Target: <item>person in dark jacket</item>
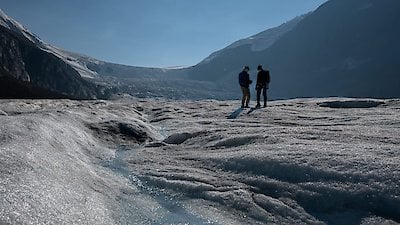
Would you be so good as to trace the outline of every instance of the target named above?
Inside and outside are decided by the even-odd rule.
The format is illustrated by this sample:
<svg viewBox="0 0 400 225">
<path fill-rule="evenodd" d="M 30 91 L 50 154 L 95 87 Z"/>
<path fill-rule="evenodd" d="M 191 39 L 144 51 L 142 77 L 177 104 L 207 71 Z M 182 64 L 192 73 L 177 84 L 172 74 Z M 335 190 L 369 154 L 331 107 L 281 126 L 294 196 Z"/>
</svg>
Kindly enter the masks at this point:
<svg viewBox="0 0 400 225">
<path fill-rule="evenodd" d="M 256 108 L 257 108 L 261 107 L 260 102 L 260 98 L 261 92 L 263 93 L 264 101 L 264 107 L 268 106 L 267 105 L 267 89 L 269 88 L 270 78 L 270 74 L 268 70 L 264 70 L 260 64 L 257 68 L 258 72 L 257 77 L 256 89 L 257 93 L 257 103 Z"/>
<path fill-rule="evenodd" d="M 239 84 L 241 88 L 242 94 L 243 94 L 241 106 L 243 108 L 249 108 L 250 94 L 249 86 L 252 82 L 250 79 L 249 73 L 248 73 L 250 69 L 248 66 L 245 66 L 242 71 L 239 75 Z"/>
</svg>

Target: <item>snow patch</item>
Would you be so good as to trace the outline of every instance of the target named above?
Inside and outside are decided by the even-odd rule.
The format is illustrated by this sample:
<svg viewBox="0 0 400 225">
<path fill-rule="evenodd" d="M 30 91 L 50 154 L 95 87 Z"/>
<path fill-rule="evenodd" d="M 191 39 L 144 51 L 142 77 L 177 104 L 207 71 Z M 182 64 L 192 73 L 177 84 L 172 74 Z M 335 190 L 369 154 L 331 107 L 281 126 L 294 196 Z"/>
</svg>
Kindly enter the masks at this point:
<svg viewBox="0 0 400 225">
<path fill-rule="evenodd" d="M 294 18 L 294 19 L 283 24 L 275 28 L 269 29 L 247 38 L 245 38 L 235 42 L 223 49 L 213 53 L 202 61 L 200 64 L 209 63 L 215 58 L 219 57 L 224 54 L 226 50 L 233 49 L 239 47 L 248 45 L 252 51 L 258 52 L 259 51 L 264 51 L 270 47 L 284 35 L 288 32 L 292 30 L 306 15 L 305 15 Z"/>
</svg>

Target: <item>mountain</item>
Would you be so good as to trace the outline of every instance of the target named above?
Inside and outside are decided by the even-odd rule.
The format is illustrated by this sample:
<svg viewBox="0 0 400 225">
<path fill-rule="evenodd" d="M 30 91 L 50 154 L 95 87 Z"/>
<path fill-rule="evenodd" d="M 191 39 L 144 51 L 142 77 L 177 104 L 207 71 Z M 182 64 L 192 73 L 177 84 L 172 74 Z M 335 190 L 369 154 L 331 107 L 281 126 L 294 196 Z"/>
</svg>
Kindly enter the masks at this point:
<svg viewBox="0 0 400 225">
<path fill-rule="evenodd" d="M 271 72 L 272 80 L 270 94 L 275 98 L 312 97 L 336 96 L 385 98 L 400 97 L 400 79 L 398 65 L 400 57 L 400 31 L 397 27 L 400 27 L 400 2 L 396 0 L 330 0 L 311 13 L 274 29 L 265 32 L 267 39 L 249 38 L 236 43 L 212 55 L 202 62 L 191 68 L 188 72 L 193 79 L 205 80 L 225 84 L 226 91 L 237 90 L 237 75 L 243 65 L 249 65 L 255 69 L 258 63 L 266 66 Z M 255 47 L 260 40 L 264 40 L 265 47 L 261 48 Z M 254 79 L 256 71 L 251 71 Z"/>
<path fill-rule="evenodd" d="M 67 51 L 45 43 L 19 23 L 0 10 L 0 98 L 69 98 L 80 99 L 109 98 L 112 94 L 123 93 L 139 97 L 160 97 L 172 99 L 196 99 L 213 98 L 220 99 L 230 97 L 212 82 L 190 79 L 186 76 L 185 69 L 171 69 L 136 67 L 106 62 L 84 55 Z"/>
<path fill-rule="evenodd" d="M 11 98 L 15 97 L 22 98 L 66 98 L 83 99 L 102 98 L 105 94 L 103 88 L 83 78 L 77 70 L 79 64 L 74 67 L 65 61 L 65 56 L 61 56 L 57 49 L 43 42 L 37 37 L 17 22 L 0 10 L 0 77 L 1 81 L 0 88 L 0 97 L 5 98 Z"/>
<path fill-rule="evenodd" d="M 50 45 L 42 41 L 20 24 L 0 11 L 2 35 L 4 40 L 2 46 L 3 51 L 14 47 L 8 45 L 5 36 L 10 35 L 7 40 L 18 40 L 19 45 L 28 46 L 22 50 L 18 45 L 12 56 L 3 53 L 1 63 L 0 74 L 4 78 L 1 86 L 3 87 L 0 96 L 8 98 L 15 96 L 26 98 L 42 98 L 48 96 L 71 96 L 75 98 L 99 98 L 107 97 L 113 93 L 125 93 L 139 97 L 161 97 L 173 99 L 204 99 L 208 98 L 219 99 L 228 99 L 235 98 L 237 93 L 236 89 L 226 90 L 225 83 L 212 80 L 199 79 L 192 75 L 192 68 L 165 69 L 159 68 L 147 68 L 123 65 L 101 61 L 81 54 L 67 51 Z M 299 17 L 275 29 L 263 32 L 248 39 L 239 41 L 226 48 L 235 49 L 239 46 L 251 43 L 253 51 L 260 51 L 269 47 L 285 33 L 292 29 L 303 17 Z M 64 72 L 64 76 L 60 75 L 58 70 L 48 75 L 46 67 L 57 63 L 67 68 L 68 72 Z M 43 62 L 38 62 L 39 57 L 29 53 L 33 50 L 53 59 L 45 67 Z M 225 55 L 225 50 L 214 53 L 198 65 L 205 65 L 214 58 Z M 37 73 L 32 74 L 32 68 L 41 64 L 42 69 L 33 69 Z M 72 77 L 77 81 L 63 81 L 66 77 Z M 74 90 L 64 90 L 68 87 Z M 80 90 L 87 93 L 79 93 Z M 234 86 L 234 81 L 230 86 Z"/>
<path fill-rule="evenodd" d="M 293 29 L 307 14 L 302 16 L 297 17 L 290 21 L 279 26 L 275 28 L 269 29 L 247 38 L 237 41 L 223 49 L 219 51 L 213 53 L 208 57 L 199 63 L 198 65 L 206 65 L 211 62 L 215 59 L 220 57 L 224 57 L 229 54 L 230 50 L 237 49 L 243 46 L 248 46 L 252 52 L 256 52 L 263 51 L 269 48 L 285 34 Z"/>
<path fill-rule="evenodd" d="M 271 71 L 272 80 L 269 93 L 270 97 L 276 99 L 302 97 L 322 97 L 333 96 L 387 98 L 400 97 L 400 78 L 397 67 L 400 57 L 400 32 L 398 28 L 400 24 L 400 2 L 396 0 L 330 0 L 311 13 L 298 17 L 279 26 L 265 31 L 234 43 L 221 50 L 214 53 L 193 67 L 178 69 L 146 68 L 122 65 L 102 61 L 76 53 L 69 52 L 44 43 L 21 25 L 1 12 L 1 37 L 0 76 L 18 80 L 19 89 L 24 90 L 26 85 L 31 86 L 43 93 L 51 92 L 76 98 L 92 98 L 107 97 L 113 93 L 125 93 L 139 97 L 160 97 L 176 99 L 234 99 L 240 97 L 237 81 L 237 75 L 245 64 L 252 68 L 251 77 L 255 81 L 256 67 L 259 63 Z M 2 82 L 1 87 L 10 86 L 7 82 Z"/>
<path fill-rule="evenodd" d="M 238 90 L 237 74 L 240 72 L 244 65 L 250 65 L 254 70 L 258 64 L 262 64 L 266 61 L 257 55 L 265 51 L 266 51 L 286 34 L 296 27 L 298 23 L 304 19 L 308 14 L 300 16 L 275 28 L 269 29 L 258 34 L 252 36 L 248 38 L 237 41 L 227 47 L 212 54 L 195 66 L 187 69 L 186 72 L 191 79 L 213 82 L 220 87 L 220 89 L 227 93 L 229 99 L 236 98 L 242 93 Z M 255 71 L 249 71 L 253 74 L 253 78 L 255 78 Z"/>
</svg>

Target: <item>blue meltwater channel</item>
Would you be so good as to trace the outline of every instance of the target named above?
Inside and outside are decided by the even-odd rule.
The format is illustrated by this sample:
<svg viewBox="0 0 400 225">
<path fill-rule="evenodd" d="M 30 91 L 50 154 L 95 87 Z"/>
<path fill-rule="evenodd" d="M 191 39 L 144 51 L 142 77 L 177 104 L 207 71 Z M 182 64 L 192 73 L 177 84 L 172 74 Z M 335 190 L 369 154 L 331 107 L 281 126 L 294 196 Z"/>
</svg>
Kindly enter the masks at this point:
<svg viewBox="0 0 400 225">
<path fill-rule="evenodd" d="M 187 211 L 184 207 L 178 200 L 173 197 L 169 196 L 161 191 L 156 187 L 149 186 L 142 182 L 140 178 L 133 173 L 129 168 L 125 160 L 134 149 L 128 146 L 122 145 L 118 147 L 118 148 L 113 159 L 103 163 L 103 166 L 110 169 L 115 173 L 128 179 L 130 183 L 140 190 L 142 194 L 146 195 L 155 200 L 165 211 L 162 217 L 151 223 L 152 225 L 177 224 L 182 225 L 213 224 L 218 225 L 210 220 L 203 219 Z"/>
</svg>

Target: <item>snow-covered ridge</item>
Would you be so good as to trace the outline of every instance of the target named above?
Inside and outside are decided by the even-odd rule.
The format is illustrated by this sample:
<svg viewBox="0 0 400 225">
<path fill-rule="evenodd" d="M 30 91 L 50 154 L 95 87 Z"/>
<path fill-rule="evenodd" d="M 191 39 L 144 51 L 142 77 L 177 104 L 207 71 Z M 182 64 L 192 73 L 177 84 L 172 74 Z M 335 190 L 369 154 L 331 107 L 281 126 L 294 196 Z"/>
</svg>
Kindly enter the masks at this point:
<svg viewBox="0 0 400 225">
<path fill-rule="evenodd" d="M 294 28 L 299 22 L 305 18 L 308 14 L 304 14 L 306 15 L 299 16 L 275 28 L 269 29 L 265 31 L 259 33 L 248 38 L 240 40 L 228 46 L 227 49 L 235 48 L 239 46 L 246 45 L 251 45 L 251 50 L 254 51 L 262 51 L 270 47 L 271 46 L 285 34 Z"/>
<path fill-rule="evenodd" d="M 87 64 L 85 60 L 81 60 L 82 56 L 78 56 L 78 54 L 72 53 L 69 52 L 56 47 L 48 44 L 43 44 L 42 47 L 43 50 L 53 54 L 60 58 L 67 63 L 73 67 L 81 76 L 85 78 L 92 79 L 99 75 L 98 74 L 98 73 L 89 69 Z M 90 61 L 97 64 L 101 62 L 99 61 L 89 57 L 86 58 Z"/>
<path fill-rule="evenodd" d="M 93 78 L 97 76 L 96 72 L 89 69 L 84 61 L 79 60 L 79 58 L 72 54 L 44 42 L 38 37 L 31 32 L 20 23 L 15 20 L 7 15 L 0 9 L 0 25 L 16 33 L 25 37 L 39 48 L 56 56 L 64 61 L 74 68 L 82 77 L 87 78 Z"/>
<path fill-rule="evenodd" d="M 272 28 L 247 38 L 242 39 L 233 43 L 225 48 L 216 52 L 215 52 L 202 61 L 201 63 L 205 63 L 209 62 L 216 57 L 220 56 L 224 51 L 242 46 L 249 45 L 252 51 L 264 51 L 270 47 L 285 34 L 294 28 L 301 20 L 305 18 L 309 14 L 304 14 L 306 15 L 299 16 L 275 28 Z"/>
<path fill-rule="evenodd" d="M 0 9 L 0 25 L 11 30 L 12 31 L 22 35 L 32 42 L 38 44 L 42 43 L 42 41 L 21 24 L 15 20 L 8 16 Z"/>
</svg>

